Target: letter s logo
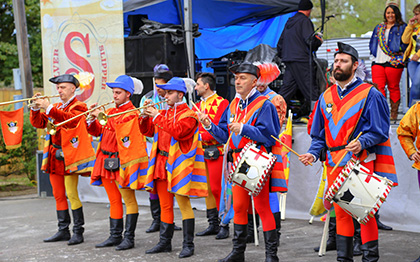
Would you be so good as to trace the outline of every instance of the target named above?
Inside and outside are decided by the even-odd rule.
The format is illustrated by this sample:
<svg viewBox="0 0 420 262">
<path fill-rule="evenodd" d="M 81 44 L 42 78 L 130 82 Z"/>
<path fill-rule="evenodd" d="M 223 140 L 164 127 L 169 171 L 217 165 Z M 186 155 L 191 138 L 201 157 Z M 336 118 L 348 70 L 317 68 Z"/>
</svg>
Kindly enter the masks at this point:
<svg viewBox="0 0 420 262">
<path fill-rule="evenodd" d="M 70 63 L 74 67 L 67 70 L 65 74 L 73 74 L 71 73 L 77 74 L 80 72 L 88 72 L 94 74 L 92 67 L 88 61 L 83 57 L 75 52 L 71 47 L 71 43 L 74 41 L 80 41 L 84 46 L 86 50 L 86 56 L 89 58 L 90 54 L 89 33 L 85 37 L 79 32 L 70 32 L 66 37 L 64 43 L 64 50 L 67 57 Z M 79 101 L 86 101 L 92 94 L 94 89 L 95 83 L 95 79 L 93 78 L 89 85 L 85 86 L 81 89 L 82 93 L 76 96 Z"/>
</svg>

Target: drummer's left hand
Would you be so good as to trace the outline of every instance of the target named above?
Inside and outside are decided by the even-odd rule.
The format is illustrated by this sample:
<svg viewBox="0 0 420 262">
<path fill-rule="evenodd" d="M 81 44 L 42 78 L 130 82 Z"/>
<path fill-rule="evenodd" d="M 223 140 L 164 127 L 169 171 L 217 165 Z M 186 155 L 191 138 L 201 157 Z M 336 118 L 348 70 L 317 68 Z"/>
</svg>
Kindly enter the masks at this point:
<svg viewBox="0 0 420 262">
<path fill-rule="evenodd" d="M 232 123 L 228 125 L 230 130 L 237 135 L 240 133 L 242 124 L 240 123 Z"/>
<path fill-rule="evenodd" d="M 360 142 L 360 141 L 353 141 L 349 143 L 345 148 L 346 150 L 351 152 L 355 154 L 357 154 L 362 150 L 362 146 Z"/>
</svg>

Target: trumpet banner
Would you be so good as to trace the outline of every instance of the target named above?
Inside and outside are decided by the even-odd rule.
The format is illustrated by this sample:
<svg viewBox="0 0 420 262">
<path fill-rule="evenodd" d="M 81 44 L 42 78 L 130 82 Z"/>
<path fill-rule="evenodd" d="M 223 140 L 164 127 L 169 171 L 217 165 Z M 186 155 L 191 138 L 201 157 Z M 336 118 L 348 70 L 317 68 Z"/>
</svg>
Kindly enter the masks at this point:
<svg viewBox="0 0 420 262">
<path fill-rule="evenodd" d="M 24 115 L 23 111 L 23 107 L 13 111 L 0 111 L 0 117 L 2 133 L 4 142 L 6 146 L 6 149 L 15 149 L 21 146 L 23 131 Z"/>
<path fill-rule="evenodd" d="M 40 4 L 41 10 L 41 24 L 43 56 L 43 73 L 45 94 L 49 95 L 56 94 L 55 85 L 47 81 L 52 77 L 64 74 L 73 74 L 77 76 L 81 85 L 76 91 L 77 100 L 90 104 L 97 103 L 102 104 L 113 99 L 111 89 L 106 87 L 106 82 L 114 81 L 117 76 L 125 73 L 125 66 L 124 53 L 123 6 L 121 0 L 46 0 L 41 0 Z"/>
<path fill-rule="evenodd" d="M 148 164 L 148 155 L 146 149 L 146 143 L 144 138 L 139 129 L 138 116 L 129 121 L 115 124 L 115 129 L 120 162 L 121 168 L 120 166 L 119 176 L 117 176 L 117 180 L 120 186 L 125 188 L 138 189 L 144 188 L 144 184 L 146 179 Z"/>
<path fill-rule="evenodd" d="M 290 160 L 291 152 L 285 148 L 286 147 L 281 146 L 281 154 L 280 152 L 283 162 L 284 171 L 284 175 L 286 182 L 286 187 L 287 189 L 290 172 Z M 292 148 L 292 118 L 290 113 L 287 121 L 286 128 L 280 135 L 280 140 L 290 148 Z"/>
</svg>

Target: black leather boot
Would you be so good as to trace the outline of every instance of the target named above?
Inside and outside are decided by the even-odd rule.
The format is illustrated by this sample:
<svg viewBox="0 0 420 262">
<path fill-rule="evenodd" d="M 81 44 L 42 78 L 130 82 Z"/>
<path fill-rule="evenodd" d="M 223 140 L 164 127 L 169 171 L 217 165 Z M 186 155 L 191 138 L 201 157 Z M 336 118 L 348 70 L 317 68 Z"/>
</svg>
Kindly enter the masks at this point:
<svg viewBox="0 0 420 262">
<path fill-rule="evenodd" d="M 123 223 L 123 219 L 115 219 L 109 218 L 110 222 L 110 235 L 108 239 L 101 243 L 94 246 L 97 248 L 105 247 L 116 246 L 120 244 L 122 240 Z"/>
<path fill-rule="evenodd" d="M 174 229 L 174 225 L 161 222 L 160 229 L 160 233 L 159 240 L 158 244 L 151 249 L 145 251 L 146 254 L 151 254 L 165 252 L 170 252 L 172 249 L 171 245 L 171 241 L 173 237 Z"/>
<path fill-rule="evenodd" d="M 337 234 L 336 238 L 337 256 L 337 261 L 348 262 L 353 262 L 353 237 L 349 237 L 340 235 Z"/>
<path fill-rule="evenodd" d="M 151 213 L 153 220 L 151 225 L 146 231 L 146 233 L 158 232 L 160 228 L 160 204 L 159 199 L 151 199 L 149 198 L 150 203 L 150 207 Z"/>
<path fill-rule="evenodd" d="M 252 214 L 248 214 L 248 222 L 247 239 L 247 243 L 253 243 L 255 242 L 254 231 L 253 215 Z M 256 219 L 257 235 L 258 237 L 259 232 L 258 227 L 259 229 L 259 217 L 257 213 L 256 215 Z"/>
<path fill-rule="evenodd" d="M 68 241 L 70 238 L 70 230 L 69 232 L 70 218 L 69 211 L 67 210 L 57 210 L 56 213 L 57 213 L 58 227 L 58 232 L 56 233 L 52 236 L 42 241 L 47 242 Z"/>
<path fill-rule="evenodd" d="M 223 259 L 222 259 L 217 262 L 241 262 L 245 261 L 245 255 L 247 235 L 247 226 L 249 225 L 242 225 L 234 224 L 234 236 L 232 241 L 233 243 L 233 249 L 229 255 Z"/>
<path fill-rule="evenodd" d="M 194 236 L 194 232 L 195 220 L 194 218 L 192 219 L 186 219 L 182 221 L 183 223 L 183 246 L 181 251 L 179 255 L 179 258 L 183 258 L 192 256 L 194 253 L 194 242 L 193 244 Z"/>
<path fill-rule="evenodd" d="M 355 229 L 354 234 L 353 251 L 353 256 L 361 256 L 363 253 L 361 249 L 362 242 L 361 237 L 361 230 L 360 225 L 353 217 L 354 229 Z"/>
<path fill-rule="evenodd" d="M 84 226 L 83 228 L 84 222 L 83 207 L 81 207 L 75 210 L 72 210 L 73 218 L 73 234 L 71 238 L 68 242 L 68 245 L 75 245 L 84 242 L 83 234 L 84 232 Z"/>
<path fill-rule="evenodd" d="M 229 224 L 225 225 L 221 225 L 220 228 L 220 229 L 218 233 L 215 238 L 216 239 L 225 239 L 229 237 Z"/>
<path fill-rule="evenodd" d="M 375 214 L 375 216 L 374 214 L 377 223 L 378 229 L 385 230 L 392 230 L 393 228 L 382 223 L 379 219 L 380 216 L 379 215 L 377 211 Z"/>
<path fill-rule="evenodd" d="M 281 227 L 281 212 L 275 212 L 277 213 L 273 213 L 275 220 L 277 233 L 278 235 L 278 245 L 280 245 L 280 241 L 281 231 L 280 233 Z"/>
<path fill-rule="evenodd" d="M 127 214 L 126 217 L 126 222 L 125 227 L 124 238 L 122 241 L 115 249 L 119 251 L 120 250 L 125 250 L 130 249 L 134 247 L 134 243 L 135 231 L 138 218 L 139 214 L 137 213 L 135 214 Z"/>
<path fill-rule="evenodd" d="M 202 236 L 213 235 L 217 235 L 220 229 L 219 223 L 221 222 L 219 220 L 217 208 L 212 208 L 214 209 L 207 209 L 207 211 L 206 211 L 209 224 L 208 228 L 203 231 L 196 233 L 196 236 Z"/>
<path fill-rule="evenodd" d="M 278 242 L 278 238 L 277 229 L 273 229 L 275 230 L 267 231 L 263 232 L 264 236 L 265 246 L 266 262 L 278 262 L 279 260 L 278 255 L 277 257 Z"/>
<path fill-rule="evenodd" d="M 363 250 L 362 262 L 375 262 L 379 260 L 379 255 L 378 240 L 372 240 L 374 241 L 367 242 L 361 246 L 362 252 Z"/>
<path fill-rule="evenodd" d="M 336 250 L 337 249 L 336 244 L 336 217 L 330 217 L 329 223 L 328 228 L 329 226 L 328 233 L 329 235 L 326 246 L 326 251 Z M 317 247 L 313 249 L 315 252 L 319 252 L 319 248 L 321 247 Z"/>
</svg>

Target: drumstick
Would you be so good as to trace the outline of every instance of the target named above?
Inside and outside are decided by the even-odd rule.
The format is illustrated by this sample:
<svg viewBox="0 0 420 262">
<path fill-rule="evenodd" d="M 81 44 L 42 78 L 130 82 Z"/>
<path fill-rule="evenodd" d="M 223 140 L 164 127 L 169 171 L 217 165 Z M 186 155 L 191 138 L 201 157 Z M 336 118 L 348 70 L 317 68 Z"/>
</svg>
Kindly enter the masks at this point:
<svg viewBox="0 0 420 262">
<path fill-rule="evenodd" d="M 228 145 L 230 141 L 233 134 L 233 132 L 231 132 L 229 137 L 225 145 Z M 234 121 L 231 123 L 235 123 L 239 118 L 240 120 L 241 115 L 240 113 L 237 118 L 235 117 Z"/>
<path fill-rule="evenodd" d="M 295 151 L 282 142 L 281 140 L 272 135 L 270 136 L 273 138 L 286 148 L 288 150 L 295 154 L 296 156 L 300 157 L 300 155 Z M 311 166 L 312 166 L 312 163 L 308 162 Z"/>
<path fill-rule="evenodd" d="M 202 114 L 202 112 L 196 105 L 196 104 L 191 101 L 191 102 L 196 110 L 201 114 Z M 208 121 L 210 120 L 206 119 L 207 122 L 210 122 Z"/>
<path fill-rule="evenodd" d="M 342 161 L 347 154 L 349 152 L 345 151 L 342 156 L 336 164 L 330 173 L 331 174 L 335 171 L 338 166 Z M 356 142 L 362 134 L 364 132 L 360 132 L 358 136 L 352 141 L 350 143 Z"/>
</svg>

